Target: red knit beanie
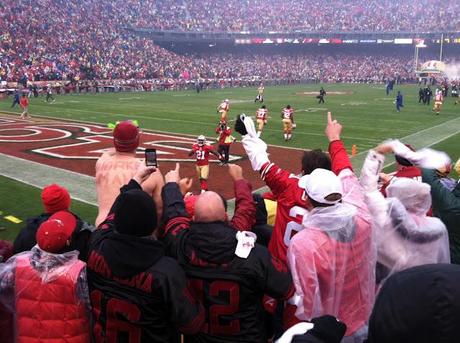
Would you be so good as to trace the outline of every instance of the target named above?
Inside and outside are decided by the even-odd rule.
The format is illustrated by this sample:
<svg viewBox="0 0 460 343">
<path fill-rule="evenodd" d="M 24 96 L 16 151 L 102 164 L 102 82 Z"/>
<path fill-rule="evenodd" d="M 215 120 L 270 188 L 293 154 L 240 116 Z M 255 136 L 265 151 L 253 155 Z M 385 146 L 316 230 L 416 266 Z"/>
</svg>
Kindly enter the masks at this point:
<svg viewBox="0 0 460 343">
<path fill-rule="evenodd" d="M 123 121 L 117 124 L 113 132 L 114 142 L 115 149 L 120 152 L 131 152 L 135 151 L 139 144 L 140 135 L 139 133 L 139 129 L 132 121 L 128 120 L 127 121 Z"/>
<path fill-rule="evenodd" d="M 46 213 L 53 213 L 64 210 L 69 210 L 71 202 L 71 199 L 67 189 L 56 184 L 52 184 L 45 187 L 42 192 L 41 196 L 43 205 L 44 205 Z"/>
</svg>

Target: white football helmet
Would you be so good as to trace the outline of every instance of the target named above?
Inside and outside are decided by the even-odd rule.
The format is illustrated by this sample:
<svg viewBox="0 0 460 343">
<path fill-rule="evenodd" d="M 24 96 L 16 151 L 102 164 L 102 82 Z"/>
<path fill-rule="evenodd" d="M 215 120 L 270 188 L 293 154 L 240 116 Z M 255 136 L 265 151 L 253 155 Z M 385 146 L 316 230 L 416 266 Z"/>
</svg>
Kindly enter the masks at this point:
<svg viewBox="0 0 460 343">
<path fill-rule="evenodd" d="M 203 135 L 201 135 L 197 137 L 197 144 L 200 146 L 202 146 L 206 144 L 206 137 Z"/>
<path fill-rule="evenodd" d="M 229 99 L 225 99 L 224 102 L 228 103 L 229 101 Z"/>
</svg>

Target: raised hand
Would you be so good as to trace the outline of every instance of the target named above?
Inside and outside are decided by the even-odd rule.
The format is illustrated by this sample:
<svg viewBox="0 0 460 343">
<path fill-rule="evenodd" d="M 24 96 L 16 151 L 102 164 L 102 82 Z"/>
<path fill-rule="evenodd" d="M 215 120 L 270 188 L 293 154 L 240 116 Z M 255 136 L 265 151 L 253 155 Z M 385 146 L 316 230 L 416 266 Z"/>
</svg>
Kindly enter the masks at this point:
<svg viewBox="0 0 460 343">
<path fill-rule="evenodd" d="M 165 183 L 174 182 L 179 184 L 180 180 L 180 176 L 179 172 L 180 166 L 177 162 L 174 170 L 170 170 L 165 176 Z"/>
<path fill-rule="evenodd" d="M 340 140 L 340 135 L 342 131 L 342 125 L 335 120 L 332 119 L 332 115 L 330 111 L 327 114 L 327 125 L 325 131 L 326 136 L 330 142 L 338 140 Z"/>
</svg>

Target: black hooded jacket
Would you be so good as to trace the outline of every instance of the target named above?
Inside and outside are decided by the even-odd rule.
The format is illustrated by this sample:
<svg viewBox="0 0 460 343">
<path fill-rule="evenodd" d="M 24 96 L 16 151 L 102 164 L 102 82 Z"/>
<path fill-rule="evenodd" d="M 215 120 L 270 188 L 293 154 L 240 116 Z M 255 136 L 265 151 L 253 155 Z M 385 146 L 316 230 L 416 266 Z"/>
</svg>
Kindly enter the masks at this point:
<svg viewBox="0 0 460 343">
<path fill-rule="evenodd" d="M 87 268 L 89 287 L 95 319 L 94 332 L 96 341 L 137 342 L 177 342 L 178 332 L 193 333 L 200 329 L 204 319 L 204 312 L 202 306 L 192 298 L 186 287 L 185 274 L 176 261 L 170 257 L 166 257 L 163 244 L 153 237 L 141 237 L 117 232 L 114 222 L 115 216 L 112 212 L 93 234 L 90 241 Z M 125 192 L 140 187 L 135 181 L 131 181 L 128 186 L 124 186 L 121 191 Z M 116 203 L 121 198 L 118 197 L 112 209 L 116 208 Z"/>
</svg>

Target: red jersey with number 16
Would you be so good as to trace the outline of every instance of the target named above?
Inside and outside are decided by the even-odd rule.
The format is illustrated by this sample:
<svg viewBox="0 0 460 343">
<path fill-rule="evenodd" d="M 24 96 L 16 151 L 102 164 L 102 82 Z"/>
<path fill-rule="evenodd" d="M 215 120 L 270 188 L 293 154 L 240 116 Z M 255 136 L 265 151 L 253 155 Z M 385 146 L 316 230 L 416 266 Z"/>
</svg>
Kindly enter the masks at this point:
<svg viewBox="0 0 460 343">
<path fill-rule="evenodd" d="M 196 143 L 192 145 L 192 149 L 194 152 L 196 157 L 197 165 L 200 166 L 204 166 L 209 164 L 209 152 L 213 150 L 212 146 L 207 144 L 201 146 Z"/>
</svg>

